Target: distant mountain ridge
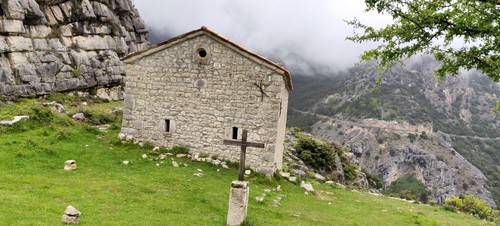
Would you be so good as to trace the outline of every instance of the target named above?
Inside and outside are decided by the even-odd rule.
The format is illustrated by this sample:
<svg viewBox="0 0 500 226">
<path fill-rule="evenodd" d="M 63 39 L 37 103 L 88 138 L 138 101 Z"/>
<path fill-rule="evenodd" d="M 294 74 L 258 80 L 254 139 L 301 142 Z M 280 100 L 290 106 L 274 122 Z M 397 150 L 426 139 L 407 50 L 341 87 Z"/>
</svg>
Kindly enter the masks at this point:
<svg viewBox="0 0 500 226">
<path fill-rule="evenodd" d="M 334 76 L 307 77 L 295 76 L 295 89 L 290 98 L 290 109 L 296 109 L 289 114 L 289 126 L 299 125 L 317 135 L 333 141 L 350 145 L 351 152 L 361 151 L 366 154 L 357 156 L 371 171 L 378 173 L 387 185 L 398 177 L 410 172 L 416 172 L 433 192 L 434 197 L 440 201 L 446 196 L 473 194 L 488 201 L 494 207 L 491 191 L 496 201 L 500 201 L 500 176 L 498 162 L 500 158 L 500 116 L 493 115 L 491 110 L 500 98 L 500 85 L 492 83 L 487 77 L 475 72 L 469 72 L 456 78 L 451 78 L 439 83 L 432 74 L 439 63 L 429 57 L 423 57 L 392 69 L 384 76 L 380 85 L 374 89 L 378 73 L 374 65 L 369 63 L 360 65 Z M 425 156 L 425 167 L 419 165 L 417 156 Z M 406 125 L 409 130 L 398 130 Z M 487 176 L 482 176 L 477 167 Z M 440 169 L 444 172 L 436 174 Z"/>
</svg>

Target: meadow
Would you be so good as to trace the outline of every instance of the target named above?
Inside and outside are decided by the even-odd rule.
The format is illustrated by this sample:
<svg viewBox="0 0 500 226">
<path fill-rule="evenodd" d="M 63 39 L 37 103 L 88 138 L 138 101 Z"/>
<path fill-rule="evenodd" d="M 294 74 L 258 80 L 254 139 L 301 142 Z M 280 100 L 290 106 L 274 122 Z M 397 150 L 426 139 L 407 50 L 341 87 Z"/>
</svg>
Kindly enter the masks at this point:
<svg viewBox="0 0 500 226">
<path fill-rule="evenodd" d="M 168 157 L 161 160 L 149 144 L 143 146 L 118 140 L 121 121 L 120 102 L 108 102 L 91 98 L 83 99 L 62 95 L 56 95 L 45 99 L 18 99 L 15 104 L 0 103 L 0 120 L 8 120 L 17 115 L 29 115 L 30 119 L 11 126 L 0 126 L 0 225 L 56 225 L 61 223 L 61 218 L 66 207 L 70 204 L 82 212 L 79 225 L 225 225 L 231 181 L 238 179 L 237 167 L 233 164 L 229 170 L 203 162 L 192 162 L 185 158 Z M 495 225 L 490 222 L 479 220 L 471 215 L 449 212 L 440 207 L 406 202 L 314 182 L 315 192 L 306 194 L 297 184 L 278 177 L 270 178 L 253 173 L 245 179 L 250 182 L 250 197 L 246 225 Z M 55 101 L 64 104 L 67 113 L 59 113 L 42 106 L 41 102 Z M 63 171 L 65 160 L 76 160 L 77 167 L 76 171 Z M 69 116 L 77 112 L 83 112 L 88 118 L 78 122 Z M 263 202 L 257 202 L 256 197 L 266 196 Z M 172 160 L 180 164 L 178 168 L 172 166 Z M 283 189 L 279 192 L 274 189 L 279 185 Z M 122 164 L 125 160 L 129 161 L 128 165 Z M 143 153 L 149 158 L 142 158 Z M 167 152 L 171 150 L 160 149 Z"/>
</svg>

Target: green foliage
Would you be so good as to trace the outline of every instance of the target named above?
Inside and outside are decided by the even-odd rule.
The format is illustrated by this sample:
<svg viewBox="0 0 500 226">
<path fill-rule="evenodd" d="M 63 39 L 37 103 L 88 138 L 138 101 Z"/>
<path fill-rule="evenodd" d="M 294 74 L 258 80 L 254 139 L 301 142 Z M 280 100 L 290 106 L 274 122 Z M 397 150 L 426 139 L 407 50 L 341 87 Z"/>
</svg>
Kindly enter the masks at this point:
<svg viewBox="0 0 500 226">
<path fill-rule="evenodd" d="M 475 215 L 482 219 L 485 219 L 491 221 L 499 220 L 499 211 L 493 210 L 482 200 L 471 195 L 470 196 L 466 196 L 462 198 L 461 197 L 453 196 L 445 200 L 445 210 L 455 211 L 457 210 Z"/>
<path fill-rule="evenodd" d="M 332 168 L 335 163 L 335 157 L 332 146 L 329 145 L 312 137 L 304 136 L 299 136 L 298 141 L 295 147 L 299 158 L 300 158 L 308 165 L 320 170 L 320 171 L 331 172 Z"/>
<path fill-rule="evenodd" d="M 495 82 L 500 81 L 500 46 L 497 39 L 500 35 L 500 24 L 498 20 L 500 12 L 500 2 L 493 0 L 457 0 L 450 5 L 450 1 L 444 0 L 433 1 L 421 0 L 408 1 L 404 0 L 365 0 L 367 11 L 375 11 L 381 14 L 390 14 L 396 22 L 379 29 L 365 25 L 356 19 L 347 22 L 356 29 L 361 30 L 361 35 L 357 33 L 347 39 L 357 42 L 370 42 L 374 41 L 383 43 L 375 49 L 367 51 L 360 57 L 363 61 L 374 59 L 380 60 L 380 70 L 386 70 L 400 60 L 421 53 L 431 54 L 442 63 L 436 72 L 436 76 L 442 79 L 450 75 L 457 75 L 461 67 L 468 70 L 475 68 L 483 72 Z M 460 48 L 454 48 L 452 44 L 458 40 L 462 40 L 466 43 Z"/>
<path fill-rule="evenodd" d="M 79 219 L 81 225 L 165 225 L 167 221 L 180 225 L 226 225 L 228 192 L 231 183 L 239 174 L 234 168 L 226 170 L 207 163 L 191 162 L 184 158 L 175 159 L 182 167 L 174 168 L 166 161 L 142 161 L 140 156 L 144 153 L 144 148 L 130 142 L 123 143 L 117 139 L 118 131 L 95 134 L 83 122 L 66 123 L 67 115 L 53 113 L 51 123 L 39 124 L 31 120 L 23 122 L 29 129 L 10 133 L 0 132 L 0 225 L 51 225 L 60 224 L 60 212 L 71 204 L 84 213 Z M 442 225 L 485 225 L 485 223 L 468 215 L 453 213 L 434 207 L 406 203 L 379 196 L 373 196 L 337 188 L 324 184 L 314 184 L 315 189 L 325 196 L 305 195 L 303 189 L 285 180 L 280 181 L 260 176 L 249 177 L 250 189 L 247 221 L 253 225 L 332 225 L 366 225 L 368 221 L 372 225 L 412 225 L 417 221 L 423 224 L 434 221 Z M 12 113 L 29 113 L 34 102 L 21 100 L 20 106 L 10 105 L 0 109 L 2 117 Z M 71 172 L 64 171 L 61 164 L 68 159 L 76 159 L 79 169 Z M 115 108 L 118 102 L 101 105 L 88 104 L 92 111 Z M 270 190 L 262 203 L 255 202 L 255 198 L 262 195 L 265 189 Z M 203 177 L 193 176 L 199 169 L 203 171 Z M 277 184 L 281 185 L 282 192 L 273 191 Z M 419 212 L 420 216 L 416 219 L 412 216 Z M 124 159 L 131 162 L 127 165 L 123 164 Z M 380 215 L 382 209 L 390 210 Z M 274 200 L 281 201 L 278 207 Z M 396 206 L 402 210 L 396 212 Z"/>
<path fill-rule="evenodd" d="M 173 154 L 189 154 L 189 150 L 190 150 L 188 146 L 183 146 L 177 145 L 173 147 L 168 151 L 171 152 Z"/>
<path fill-rule="evenodd" d="M 358 176 L 358 166 L 353 164 L 342 163 L 344 164 L 342 164 L 344 172 L 344 176 L 347 181 L 354 181 Z"/>
<path fill-rule="evenodd" d="M 94 125 L 100 125 L 107 124 L 113 122 L 117 120 L 117 116 L 110 113 L 106 113 L 102 112 L 94 111 L 90 109 L 87 109 L 83 111 L 83 113 L 87 119 L 85 120 Z"/>
<path fill-rule="evenodd" d="M 288 111 L 287 120 L 287 127 L 296 127 L 308 132 L 312 131 L 312 126 L 319 121 L 318 117 L 312 114 L 309 113 L 305 114 L 291 109 Z"/>
<path fill-rule="evenodd" d="M 412 133 L 408 133 L 407 137 L 409 138 L 411 143 L 412 143 L 416 140 L 417 136 L 416 134 Z"/>
<path fill-rule="evenodd" d="M 74 67 L 73 67 L 71 71 L 73 76 L 76 77 L 78 77 L 82 76 L 81 66 L 79 65 Z"/>
<path fill-rule="evenodd" d="M 377 175 L 370 172 L 365 168 L 362 168 L 362 171 L 366 176 L 368 183 L 371 188 L 381 189 L 383 187 L 383 183 L 381 179 Z"/>
<path fill-rule="evenodd" d="M 416 178 L 414 174 L 407 174 L 400 178 L 390 184 L 385 193 L 389 195 L 393 195 L 402 198 L 412 200 L 419 200 L 422 202 L 427 203 L 429 194 L 431 194 L 427 190 L 424 184 Z"/>
</svg>

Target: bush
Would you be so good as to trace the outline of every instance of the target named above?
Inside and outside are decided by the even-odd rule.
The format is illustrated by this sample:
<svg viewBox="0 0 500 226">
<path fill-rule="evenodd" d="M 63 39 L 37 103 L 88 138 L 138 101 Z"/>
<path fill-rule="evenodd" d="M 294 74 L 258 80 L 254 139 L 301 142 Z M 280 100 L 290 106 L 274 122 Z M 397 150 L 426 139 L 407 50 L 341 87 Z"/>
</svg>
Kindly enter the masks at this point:
<svg viewBox="0 0 500 226">
<path fill-rule="evenodd" d="M 33 106 L 32 111 L 30 114 L 30 120 L 39 123 L 43 125 L 48 125 L 54 119 L 54 115 L 51 110 L 43 107 L 34 107 Z"/>
<path fill-rule="evenodd" d="M 395 196 L 406 199 L 413 200 L 418 200 L 425 203 L 428 201 L 429 192 L 426 188 L 424 184 L 416 178 L 415 174 L 408 174 L 389 184 L 391 185 L 386 189 L 386 194 Z"/>
<path fill-rule="evenodd" d="M 85 110 L 83 113 L 88 121 L 90 123 L 94 125 L 102 125 L 110 123 L 115 121 L 118 117 L 115 115 L 107 113 L 102 113 L 96 112 L 89 110 Z"/>
<path fill-rule="evenodd" d="M 381 179 L 376 175 L 368 171 L 367 169 L 363 168 L 362 171 L 365 174 L 370 187 L 373 188 L 380 189 L 383 187 L 383 183 Z"/>
<path fill-rule="evenodd" d="M 298 156 L 301 159 L 308 165 L 319 170 L 328 172 L 332 171 L 333 167 L 335 163 L 335 157 L 332 146 L 311 137 L 299 136 L 298 141 L 295 148 L 296 148 Z"/>
<path fill-rule="evenodd" d="M 461 197 L 453 196 L 445 200 L 445 204 L 444 206 L 446 210 L 452 209 L 452 206 L 456 210 L 472 214 L 482 219 L 485 219 L 490 221 L 494 221 L 499 220 L 499 212 L 491 209 L 484 201 L 471 195 L 469 196 Z"/>
<path fill-rule="evenodd" d="M 412 143 L 416 140 L 417 136 L 417 135 L 413 133 L 409 133 L 407 136 L 410 140 L 411 144 Z"/>
<path fill-rule="evenodd" d="M 347 181 L 351 181 L 355 180 L 358 176 L 357 170 L 358 168 L 358 166 L 353 164 L 343 164 L 344 176 L 346 180 Z"/>
<path fill-rule="evenodd" d="M 190 149 L 189 148 L 188 146 L 177 146 L 177 145 L 173 147 L 170 150 L 170 152 L 173 154 L 188 154 Z"/>
</svg>

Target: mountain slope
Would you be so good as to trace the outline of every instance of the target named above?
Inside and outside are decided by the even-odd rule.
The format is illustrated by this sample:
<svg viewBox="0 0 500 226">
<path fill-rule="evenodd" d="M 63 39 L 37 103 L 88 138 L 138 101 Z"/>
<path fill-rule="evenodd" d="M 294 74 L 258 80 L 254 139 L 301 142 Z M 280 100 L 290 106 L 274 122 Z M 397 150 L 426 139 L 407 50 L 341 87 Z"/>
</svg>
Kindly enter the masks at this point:
<svg viewBox="0 0 500 226">
<path fill-rule="evenodd" d="M 406 162 L 413 162 L 407 168 L 418 168 L 414 156 L 423 154 L 429 157 L 436 166 L 445 163 L 441 170 L 448 170 L 445 174 L 420 178 L 434 193 L 434 197 L 438 200 L 450 195 L 475 194 L 489 201 L 490 205 L 494 205 L 488 191 L 492 192 L 498 202 L 500 198 L 500 192 L 498 166 L 494 159 L 499 159 L 498 145 L 500 141 L 500 117 L 492 115 L 491 110 L 500 98 L 500 89 L 498 84 L 491 83 L 485 76 L 472 72 L 438 83 L 432 73 L 438 63 L 431 58 L 423 57 L 403 66 L 395 67 L 384 76 L 380 85 L 374 90 L 377 75 L 375 67 L 371 64 L 362 64 L 337 76 L 330 77 L 295 79 L 296 93 L 290 96 L 290 107 L 298 111 L 290 113 L 290 127 L 302 119 L 304 115 L 297 112 L 307 113 L 311 117 L 321 119 L 321 115 L 329 117 L 316 125 L 306 125 L 306 129 L 311 128 L 315 134 L 323 136 L 333 141 L 349 144 L 358 143 L 364 145 L 362 150 L 370 152 L 379 151 L 378 160 L 374 160 L 376 155 L 360 156 L 371 170 L 377 173 L 388 184 L 396 178 L 386 175 L 387 163 L 396 161 L 391 169 L 398 169 L 399 177 L 408 171 L 401 165 L 405 160 L 398 154 L 384 160 L 385 152 L 408 153 Z M 459 165 L 467 165 L 467 169 L 457 170 L 454 163 L 446 161 L 466 157 Z M 489 186 L 484 186 L 485 178 L 467 162 L 472 163 L 486 174 Z M 356 136 L 345 136 L 355 130 L 368 136 L 357 140 Z M 438 169 L 434 167 L 423 171 L 435 174 Z M 436 182 L 433 178 L 439 178 L 449 180 L 448 182 Z M 419 139 L 425 130 L 427 139 Z M 454 185 L 448 188 L 442 187 L 443 183 Z M 416 137 L 411 143 L 408 137 Z M 434 188 L 446 188 L 444 192 Z M 308 95 L 301 96 L 302 92 Z"/>
</svg>

